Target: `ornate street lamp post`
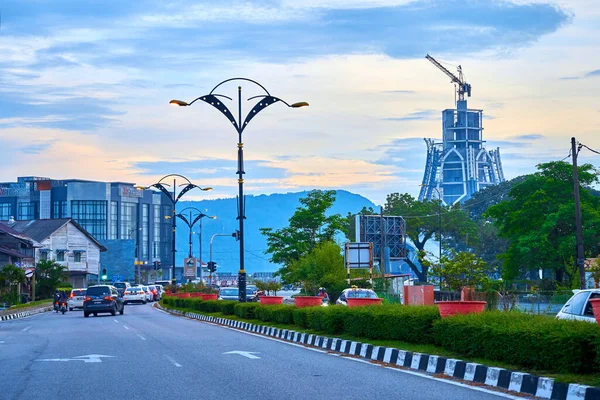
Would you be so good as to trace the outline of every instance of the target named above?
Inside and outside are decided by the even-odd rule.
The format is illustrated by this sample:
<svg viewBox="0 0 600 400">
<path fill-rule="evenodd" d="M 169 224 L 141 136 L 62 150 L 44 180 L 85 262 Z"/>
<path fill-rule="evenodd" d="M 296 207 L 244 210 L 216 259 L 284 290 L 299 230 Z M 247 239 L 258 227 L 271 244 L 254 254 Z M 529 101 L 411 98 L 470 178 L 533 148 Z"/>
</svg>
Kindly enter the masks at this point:
<svg viewBox="0 0 600 400">
<path fill-rule="evenodd" d="M 138 186 L 137 188 L 143 190 L 148 189 L 153 187 L 159 190 L 171 201 L 173 208 L 173 213 L 171 217 L 172 223 L 172 276 L 171 281 L 173 288 L 173 293 L 176 293 L 176 277 L 175 273 L 176 255 L 176 205 L 183 195 L 194 188 L 197 188 L 203 191 L 213 190 L 210 188 L 202 188 L 190 182 L 188 178 L 178 174 L 169 174 L 160 179 L 158 182 L 147 187 Z M 169 177 L 173 177 L 172 193 L 166 188 L 171 185 L 167 183 L 163 183 L 164 180 Z M 177 179 L 178 177 L 184 180 L 184 183 L 178 186 L 183 186 L 182 190 L 177 195 Z"/>
<path fill-rule="evenodd" d="M 250 121 L 261 111 L 273 104 L 278 103 L 282 103 L 291 108 L 297 108 L 308 106 L 308 103 L 304 102 L 289 104 L 281 99 L 273 96 L 268 92 L 264 86 L 253 80 L 246 78 L 232 78 L 224 81 L 215 86 L 208 95 L 201 96 L 188 103 L 180 100 L 171 100 L 170 103 L 177 106 L 190 106 L 196 101 L 200 100 L 216 108 L 231 122 L 238 134 L 238 142 L 237 146 L 238 150 L 238 171 L 237 169 L 239 191 L 237 208 L 238 208 L 240 254 L 240 266 L 238 274 L 239 302 L 246 302 L 246 274 L 244 260 L 244 233 L 245 207 L 245 201 L 243 191 L 244 174 L 242 133 Z M 219 98 L 223 98 L 233 101 L 233 99 L 225 95 L 214 93 L 219 86 L 231 81 L 240 81 L 249 82 L 261 88 L 264 92 L 264 94 L 248 98 L 247 100 L 259 99 L 242 121 L 242 86 L 238 86 L 238 118 L 236 119 L 234 115 Z"/>
<path fill-rule="evenodd" d="M 183 220 L 185 224 L 189 227 L 189 253 L 188 257 L 191 258 L 193 257 L 192 250 L 192 242 L 193 228 L 196 223 L 199 222 L 199 247 L 200 269 L 202 273 L 202 218 L 207 217 L 211 219 L 216 219 L 216 216 L 210 216 L 205 214 L 198 209 L 194 207 L 186 207 L 176 216 Z M 185 210 L 189 210 L 189 220 L 184 214 Z M 199 214 L 193 216 L 193 211 L 195 211 Z"/>
</svg>

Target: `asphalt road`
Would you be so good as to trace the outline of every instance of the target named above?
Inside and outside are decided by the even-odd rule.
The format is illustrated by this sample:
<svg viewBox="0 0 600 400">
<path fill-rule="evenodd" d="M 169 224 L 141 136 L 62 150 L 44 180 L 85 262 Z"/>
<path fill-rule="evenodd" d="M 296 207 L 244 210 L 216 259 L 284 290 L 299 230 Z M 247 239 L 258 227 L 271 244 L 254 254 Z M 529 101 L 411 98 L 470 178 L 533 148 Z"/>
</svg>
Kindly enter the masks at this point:
<svg viewBox="0 0 600 400">
<path fill-rule="evenodd" d="M 173 399 L 409 399 L 449 399 L 474 400 L 501 399 L 497 395 L 345 358 L 335 356 L 221 327 L 169 315 L 154 309 L 149 305 L 127 305 L 124 315 L 85 318 L 80 310 L 65 314 L 47 313 L 29 318 L 0 323 L 0 399 L 71 399 L 75 400 L 100 399 L 159 399 L 166 396 Z M 223 354 L 234 351 L 252 352 L 249 358 L 239 354 Z"/>
</svg>

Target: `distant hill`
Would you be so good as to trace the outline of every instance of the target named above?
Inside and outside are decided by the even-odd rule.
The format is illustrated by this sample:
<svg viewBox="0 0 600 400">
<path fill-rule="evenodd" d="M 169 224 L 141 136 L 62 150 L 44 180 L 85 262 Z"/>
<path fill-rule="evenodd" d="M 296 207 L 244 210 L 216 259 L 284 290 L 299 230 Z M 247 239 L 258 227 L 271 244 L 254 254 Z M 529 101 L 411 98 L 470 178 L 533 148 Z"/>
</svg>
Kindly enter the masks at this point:
<svg viewBox="0 0 600 400">
<path fill-rule="evenodd" d="M 267 227 L 277 229 L 286 226 L 289 219 L 300 204 L 299 199 L 306 196 L 307 191 L 293 193 L 252 196 L 246 197 L 245 245 L 246 269 L 249 274 L 256 272 L 269 272 L 277 270 L 279 266 L 268 261 L 269 256 L 265 255 L 266 245 L 265 237 L 261 235 L 259 229 Z M 236 231 L 238 227 L 236 198 L 221 199 L 197 201 L 182 201 L 178 203 L 176 210 L 180 211 L 187 207 L 195 207 L 201 210 L 206 214 L 218 216 L 215 220 L 203 218 L 202 249 L 202 257 L 205 262 L 209 260 L 209 244 L 212 234 L 230 234 Z M 213 259 L 219 266 L 219 271 L 226 272 L 237 272 L 239 267 L 239 243 L 232 237 L 215 237 L 213 244 Z M 335 203 L 330 211 L 334 214 L 338 213 L 344 216 L 349 212 L 358 212 L 364 207 L 376 207 L 374 203 L 362 196 L 343 190 L 338 190 Z M 183 265 L 183 258 L 187 257 L 189 246 L 189 230 L 182 221 L 178 219 L 177 232 L 177 265 Z M 193 250 L 194 256 L 198 257 L 198 236 L 193 234 Z M 197 233 L 199 223 L 193 229 Z"/>
</svg>

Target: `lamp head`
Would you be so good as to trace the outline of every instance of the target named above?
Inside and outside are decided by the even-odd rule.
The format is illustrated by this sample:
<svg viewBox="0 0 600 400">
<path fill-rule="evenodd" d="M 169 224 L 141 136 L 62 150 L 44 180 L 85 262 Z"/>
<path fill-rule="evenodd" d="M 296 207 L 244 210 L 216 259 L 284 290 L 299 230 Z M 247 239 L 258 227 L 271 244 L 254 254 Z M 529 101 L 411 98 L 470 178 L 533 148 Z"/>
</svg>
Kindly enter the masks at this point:
<svg viewBox="0 0 600 400">
<path fill-rule="evenodd" d="M 291 103 L 290 107 L 295 108 L 299 108 L 307 106 L 309 106 L 310 105 L 306 102 L 297 102 L 292 104 Z"/>
<path fill-rule="evenodd" d="M 216 219 L 218 217 L 214 216 L 208 216 L 208 218 L 212 219 Z"/>
<path fill-rule="evenodd" d="M 148 187 L 142 186 L 136 186 L 134 187 L 138 190 L 144 190 L 148 189 Z"/>
<path fill-rule="evenodd" d="M 190 105 L 186 102 L 179 100 L 174 100 L 176 99 L 172 100 L 171 100 L 169 104 L 176 106 L 188 106 Z"/>
<path fill-rule="evenodd" d="M 201 188 L 201 190 L 206 191 L 210 191 L 214 189 L 212 187 L 208 187 L 206 188 Z"/>
</svg>

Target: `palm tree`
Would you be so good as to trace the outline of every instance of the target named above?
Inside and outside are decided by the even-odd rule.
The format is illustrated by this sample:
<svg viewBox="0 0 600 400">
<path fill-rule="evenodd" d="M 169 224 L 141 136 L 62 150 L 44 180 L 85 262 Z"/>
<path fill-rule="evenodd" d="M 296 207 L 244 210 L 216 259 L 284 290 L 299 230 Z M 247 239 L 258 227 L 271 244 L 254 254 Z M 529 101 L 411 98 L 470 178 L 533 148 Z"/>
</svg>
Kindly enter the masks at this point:
<svg viewBox="0 0 600 400">
<path fill-rule="evenodd" d="M 8 301 L 14 303 L 18 301 L 18 295 L 16 291 L 11 287 L 13 286 L 25 282 L 26 278 L 24 270 L 12 264 L 6 264 L 0 268 L 0 295 Z"/>
<path fill-rule="evenodd" d="M 67 271 L 65 267 L 52 260 L 42 260 L 36 266 L 36 281 L 38 284 L 40 298 L 51 298 L 54 290 L 67 280 Z"/>
</svg>

